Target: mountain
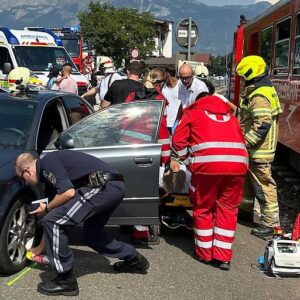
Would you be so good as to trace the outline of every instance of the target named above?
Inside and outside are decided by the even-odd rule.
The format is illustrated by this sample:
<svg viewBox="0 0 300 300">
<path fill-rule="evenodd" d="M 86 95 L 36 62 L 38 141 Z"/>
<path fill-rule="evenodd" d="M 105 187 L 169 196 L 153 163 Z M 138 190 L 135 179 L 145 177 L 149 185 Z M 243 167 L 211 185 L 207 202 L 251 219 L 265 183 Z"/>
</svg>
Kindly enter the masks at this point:
<svg viewBox="0 0 300 300">
<path fill-rule="evenodd" d="M 99 0 L 102 4 L 107 3 L 117 7 L 129 7 L 153 13 L 155 17 L 162 19 L 166 19 L 174 22 L 174 32 L 179 21 L 185 18 L 192 17 L 193 21 L 198 25 L 199 31 L 199 37 L 197 45 L 191 51 L 203 52 L 207 52 L 215 55 L 224 54 L 231 51 L 232 45 L 232 36 L 237 24 L 239 23 L 239 15 L 244 14 L 247 19 L 251 19 L 272 5 L 268 2 L 264 1 L 255 4 L 245 5 L 235 5 L 209 6 L 202 3 L 209 1 L 200 0 L 109 0 L 111 1 Z M 78 23 L 77 16 L 79 11 L 86 10 L 90 0 L 75 1 L 77 0 L 54 0 L 50 1 L 46 0 L 0 0 L 0 26 L 5 26 L 11 28 L 20 29 L 27 26 L 57 27 L 76 24 Z M 216 3 L 229 3 L 229 0 L 215 0 Z M 174 52 L 179 50 L 174 37 Z M 244 0 L 243 3 L 253 3 L 255 0 Z M 230 0 L 230 3 L 240 3 L 240 0 Z"/>
</svg>

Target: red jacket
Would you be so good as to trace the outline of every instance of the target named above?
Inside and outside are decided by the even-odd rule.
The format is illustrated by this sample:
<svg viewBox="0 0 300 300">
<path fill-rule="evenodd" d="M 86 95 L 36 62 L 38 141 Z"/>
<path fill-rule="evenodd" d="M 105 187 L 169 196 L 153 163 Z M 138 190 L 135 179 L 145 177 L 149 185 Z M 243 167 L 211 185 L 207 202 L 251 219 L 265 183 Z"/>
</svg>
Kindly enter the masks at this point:
<svg viewBox="0 0 300 300">
<path fill-rule="evenodd" d="M 171 149 L 171 143 L 169 131 L 167 127 L 167 123 L 166 116 L 165 113 L 162 118 L 161 124 L 158 135 L 158 143 L 162 144 L 161 155 L 161 165 L 170 163 Z M 165 98 L 161 93 L 161 92 L 155 89 L 148 89 L 143 86 L 141 90 L 136 91 L 129 94 L 125 100 L 125 102 L 130 102 L 136 100 L 149 99 L 164 100 L 165 104 L 165 106 L 168 105 L 168 101 Z M 138 127 L 134 130 L 138 131 Z M 145 129 L 141 129 L 145 134 L 144 130 Z"/>
<path fill-rule="evenodd" d="M 207 174 L 229 174 L 242 175 L 246 173 L 248 168 L 248 156 L 244 138 L 237 119 L 231 114 L 229 106 L 216 96 L 207 96 L 200 99 L 188 107 L 184 112 L 181 120 L 173 136 L 173 146 L 180 158 L 186 162 L 189 161 L 189 168 L 192 173 Z"/>
</svg>

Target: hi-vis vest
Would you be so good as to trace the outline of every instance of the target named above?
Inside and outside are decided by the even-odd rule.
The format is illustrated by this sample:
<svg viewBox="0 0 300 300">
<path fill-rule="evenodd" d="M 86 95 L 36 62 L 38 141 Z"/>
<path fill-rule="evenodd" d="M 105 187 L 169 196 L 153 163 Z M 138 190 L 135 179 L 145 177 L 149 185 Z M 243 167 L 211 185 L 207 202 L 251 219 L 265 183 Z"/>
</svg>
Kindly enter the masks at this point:
<svg viewBox="0 0 300 300">
<path fill-rule="evenodd" d="M 242 97 L 240 101 L 240 106 L 244 113 L 251 115 L 253 119 L 262 116 L 270 115 L 272 119 L 272 123 L 268 133 L 262 141 L 257 138 L 253 133 L 245 131 L 245 136 L 247 140 L 251 140 L 255 145 L 250 147 L 248 150 L 251 158 L 261 160 L 272 161 L 274 158 L 278 138 L 279 120 L 279 115 L 282 111 L 277 93 L 274 87 L 267 86 L 263 86 L 256 89 L 246 97 L 250 100 L 248 101 Z M 250 111 L 251 100 L 255 97 L 260 97 L 260 96 L 265 98 L 269 101 L 271 105 L 271 109 L 261 108 L 257 107 Z M 243 123 L 243 119 L 241 119 L 241 123 Z"/>
</svg>

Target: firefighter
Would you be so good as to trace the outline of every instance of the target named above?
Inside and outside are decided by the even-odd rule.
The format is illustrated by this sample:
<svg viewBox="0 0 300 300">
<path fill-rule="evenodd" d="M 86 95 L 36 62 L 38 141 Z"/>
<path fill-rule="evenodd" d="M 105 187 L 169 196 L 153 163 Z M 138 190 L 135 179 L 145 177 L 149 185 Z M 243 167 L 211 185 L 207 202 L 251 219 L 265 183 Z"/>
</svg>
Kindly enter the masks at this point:
<svg viewBox="0 0 300 300">
<path fill-rule="evenodd" d="M 211 95 L 201 98 L 184 110 L 182 118 L 174 133 L 173 140 L 173 146 L 182 161 L 189 162 L 188 167 L 192 174 L 189 193 L 190 198 L 193 204 L 194 231 L 195 243 L 195 255 L 198 260 L 205 263 L 216 263 L 221 270 L 229 270 L 232 256 L 232 246 L 236 229 L 238 206 L 242 199 L 244 178 L 248 168 L 248 156 L 244 138 L 237 119 L 230 112 L 230 107 L 217 96 Z"/>
<path fill-rule="evenodd" d="M 278 138 L 279 120 L 279 115 L 282 111 L 277 93 L 270 80 L 266 64 L 262 57 L 251 55 L 242 59 L 237 66 L 236 70 L 237 74 L 243 77 L 245 81 L 245 86 L 240 98 L 240 123 L 245 136 L 247 149 L 249 154 L 249 175 L 252 185 L 254 194 L 259 204 L 261 215 L 260 222 L 257 228 L 252 229 L 251 234 L 259 236 L 266 236 L 272 234 L 274 226 L 279 226 L 279 210 L 277 196 L 277 187 L 271 173 L 271 164 L 274 158 Z"/>
</svg>

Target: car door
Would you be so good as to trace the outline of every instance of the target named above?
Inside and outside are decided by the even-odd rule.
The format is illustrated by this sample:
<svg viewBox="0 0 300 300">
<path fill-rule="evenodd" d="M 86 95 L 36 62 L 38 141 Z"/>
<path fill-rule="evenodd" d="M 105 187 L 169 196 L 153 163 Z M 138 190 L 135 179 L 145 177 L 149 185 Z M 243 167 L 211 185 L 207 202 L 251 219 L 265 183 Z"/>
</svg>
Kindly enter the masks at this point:
<svg viewBox="0 0 300 300">
<path fill-rule="evenodd" d="M 124 198 L 121 204 L 114 212 L 109 222 L 110 224 L 119 225 L 130 225 L 139 224 L 150 225 L 159 223 L 159 199 L 158 194 L 161 145 L 157 143 L 157 138 L 163 107 L 163 102 L 156 100 L 150 100 L 146 101 L 139 101 L 112 106 L 97 112 L 81 121 L 62 133 L 56 144 L 61 148 L 70 148 L 90 154 L 101 159 L 114 166 L 124 177 L 126 190 Z M 48 147 L 48 151 L 55 148 L 54 142 Z M 67 143 L 59 143 L 59 140 L 67 140 Z"/>
</svg>

